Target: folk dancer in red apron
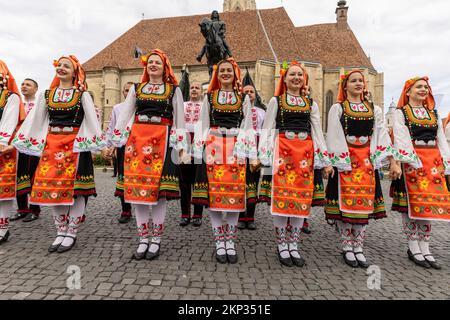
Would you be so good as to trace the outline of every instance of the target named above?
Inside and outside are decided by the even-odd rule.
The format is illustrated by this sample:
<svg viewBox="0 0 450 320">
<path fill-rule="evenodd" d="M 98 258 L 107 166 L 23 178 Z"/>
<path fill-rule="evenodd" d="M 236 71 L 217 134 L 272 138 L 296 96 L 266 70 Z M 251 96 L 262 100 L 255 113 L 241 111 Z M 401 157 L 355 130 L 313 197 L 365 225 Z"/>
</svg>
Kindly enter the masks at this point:
<svg viewBox="0 0 450 320">
<path fill-rule="evenodd" d="M 84 220 L 87 200 L 91 196 L 96 196 L 93 162 L 91 152 L 101 151 L 106 145 L 106 138 L 102 132 L 93 101 L 87 90 L 86 76 L 83 67 L 75 56 L 69 55 L 54 61 L 56 75 L 49 89 L 40 96 L 36 105 L 27 117 L 14 139 L 13 143 L 20 152 L 33 156 L 41 156 L 34 178 L 30 199 L 30 204 L 54 207 L 53 217 L 57 230 L 57 237 L 48 250 L 61 253 L 70 250 L 75 244 L 79 227 Z"/>
<path fill-rule="evenodd" d="M 175 200 L 180 199 L 178 162 L 184 159 L 187 154 L 187 140 L 185 127 L 183 98 L 167 55 L 159 49 L 155 49 L 140 59 L 144 67 L 141 82 L 131 87 L 111 138 L 111 143 L 118 148 L 125 146 L 124 179 L 124 201 L 134 205 L 139 239 L 139 246 L 132 258 L 138 260 L 146 259 L 151 260 L 156 259 L 160 254 L 161 238 L 163 234 L 168 200 Z M 151 240 L 149 241 L 149 229 L 150 217 L 152 218 L 151 233 Z"/>
<path fill-rule="evenodd" d="M 244 100 L 241 94 L 240 77 L 240 70 L 234 59 L 230 58 L 218 63 L 215 67 L 207 94 L 204 100 L 200 119 L 195 130 L 193 150 L 195 159 L 203 159 L 203 166 L 197 172 L 194 188 L 193 202 L 201 204 L 208 208 L 216 247 L 216 258 L 219 263 L 225 263 L 236 264 L 238 260 L 235 244 L 237 237 L 237 226 L 240 212 L 244 211 L 248 202 L 256 202 L 256 195 L 247 192 L 247 187 L 250 183 L 246 174 L 246 159 L 251 145 L 252 151 L 256 156 L 256 141 L 247 141 L 247 131 L 252 129 L 251 116 L 251 103 L 247 96 Z M 252 200 L 247 198 L 253 196 Z"/>
<path fill-rule="evenodd" d="M 440 269 L 441 267 L 431 253 L 429 248 L 431 237 L 432 221 L 450 221 L 450 193 L 445 176 L 450 174 L 450 151 L 441 120 L 438 115 L 428 77 L 419 77 L 406 81 L 397 109 L 394 114 L 394 143 L 399 155 L 399 159 L 402 163 L 404 173 L 402 178 L 392 183 L 393 210 L 402 213 L 403 219 L 403 230 L 408 240 L 408 249 L 407 253 L 410 260 L 422 267 Z"/>
<path fill-rule="evenodd" d="M 336 173 L 329 181 L 326 192 L 326 202 L 325 212 L 327 220 L 336 221 L 342 242 L 343 256 L 344 260 L 349 266 L 366 268 L 370 265 L 364 256 L 363 251 L 366 229 L 370 219 L 380 219 L 386 217 L 386 213 L 378 170 L 389 160 L 391 164 L 391 174 L 397 177 L 400 173 L 400 169 L 393 156 L 394 150 L 387 130 L 384 125 L 382 109 L 374 105 L 367 97 L 365 78 L 362 71 L 355 70 L 343 75 L 339 84 L 338 103 L 331 107 L 328 118 L 327 144 L 331 160 Z"/>
<path fill-rule="evenodd" d="M 320 111 L 317 104 L 309 97 L 308 76 L 306 68 L 300 62 L 293 62 L 289 65 L 284 65 L 281 71 L 281 76 L 275 94 L 268 105 L 260 142 L 258 156 L 263 166 L 273 168 L 265 171 L 259 195 L 260 200 L 269 204 L 273 219 L 278 247 L 278 257 L 281 264 L 290 267 L 294 266 L 303 267 L 305 262 L 299 251 L 299 245 L 301 230 L 305 219 L 309 217 L 313 206 L 324 204 L 324 198 L 322 177 L 317 175 L 322 169 L 325 176 L 333 172 L 321 126 Z M 321 198 L 316 196 L 316 191 L 321 192 Z"/>
<path fill-rule="evenodd" d="M 0 244 L 6 242 L 10 236 L 9 225 L 10 213 L 13 207 L 13 203 L 16 196 L 18 161 L 18 153 L 11 144 L 12 140 L 15 136 L 18 125 L 25 119 L 25 113 L 24 108 L 17 85 L 13 76 L 4 62 L 0 60 Z"/>
</svg>

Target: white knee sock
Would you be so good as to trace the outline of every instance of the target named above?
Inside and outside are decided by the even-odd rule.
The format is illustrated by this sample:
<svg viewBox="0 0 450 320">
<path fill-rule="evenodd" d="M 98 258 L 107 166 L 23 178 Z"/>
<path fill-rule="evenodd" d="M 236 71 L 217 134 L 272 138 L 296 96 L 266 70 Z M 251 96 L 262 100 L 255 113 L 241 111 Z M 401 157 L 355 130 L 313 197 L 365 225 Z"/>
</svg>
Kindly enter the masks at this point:
<svg viewBox="0 0 450 320">
<path fill-rule="evenodd" d="M 0 201 L 0 237 L 4 237 L 7 232 L 9 228 L 9 220 L 11 211 L 13 207 L 13 200 L 7 200 L 3 201 Z"/>
<path fill-rule="evenodd" d="M 211 211 L 210 209 L 209 214 L 212 226 L 214 238 L 216 246 L 216 251 L 218 255 L 224 255 L 226 254 L 225 245 L 225 231 L 223 225 L 223 213 L 221 212 Z"/>
<path fill-rule="evenodd" d="M 69 206 L 57 206 L 53 207 L 53 214 L 52 212 L 54 223 L 57 229 L 57 236 L 55 240 L 52 245 L 57 246 L 55 245 L 60 245 L 63 241 L 66 235 L 68 227 L 68 216 Z"/>
<path fill-rule="evenodd" d="M 74 205 L 70 207 L 69 211 L 67 235 L 64 239 L 62 243 L 63 246 L 71 246 L 75 240 L 72 238 L 76 238 L 79 226 L 80 226 L 83 215 L 85 211 L 86 203 L 84 197 L 79 197 L 74 200 Z"/>
<path fill-rule="evenodd" d="M 300 254 L 298 250 L 298 244 L 300 237 L 301 230 L 303 226 L 305 218 L 292 218 L 291 216 L 290 221 L 290 225 L 292 226 L 290 239 L 289 243 L 289 247 L 290 255 L 295 258 L 300 259 Z"/>
<path fill-rule="evenodd" d="M 344 223 L 341 221 L 337 221 L 337 223 L 339 231 L 341 238 L 342 247 L 344 252 L 346 252 L 346 258 L 350 261 L 356 261 L 355 254 L 354 256 L 352 242 L 353 242 L 352 231 L 352 225 L 348 223 Z"/>
<path fill-rule="evenodd" d="M 239 213 L 229 212 L 228 212 L 226 216 L 226 233 L 225 237 L 226 241 L 225 243 L 227 254 L 228 255 L 236 255 L 235 242 L 237 239 L 237 226 L 239 218 Z"/>
<path fill-rule="evenodd" d="M 286 232 L 288 217 L 273 216 L 273 221 L 276 233 L 278 245 L 278 249 L 280 253 L 280 255 L 283 259 L 288 258 L 290 257 L 288 240 L 287 237 Z"/>
<path fill-rule="evenodd" d="M 151 242 L 155 244 L 150 244 L 149 251 L 155 253 L 159 250 L 159 245 L 161 242 L 161 237 L 163 233 L 164 229 L 164 225 L 167 208 L 167 200 L 164 198 L 159 200 L 158 204 L 152 207 L 151 218 L 152 216 L 152 226 L 153 232 Z"/>
<path fill-rule="evenodd" d="M 148 250 L 148 245 L 149 226 L 150 214 L 150 205 L 142 205 L 138 204 L 140 205 L 135 205 L 135 214 L 138 231 L 139 241 L 139 246 L 137 250 L 138 253 L 142 253 Z"/>
<path fill-rule="evenodd" d="M 366 262 L 366 259 L 363 253 L 363 247 L 365 238 L 365 234 L 367 227 L 366 225 L 353 225 L 352 227 L 352 231 L 353 239 L 354 247 L 353 245 L 354 250 L 353 250 L 356 257 L 359 261 Z"/>
</svg>

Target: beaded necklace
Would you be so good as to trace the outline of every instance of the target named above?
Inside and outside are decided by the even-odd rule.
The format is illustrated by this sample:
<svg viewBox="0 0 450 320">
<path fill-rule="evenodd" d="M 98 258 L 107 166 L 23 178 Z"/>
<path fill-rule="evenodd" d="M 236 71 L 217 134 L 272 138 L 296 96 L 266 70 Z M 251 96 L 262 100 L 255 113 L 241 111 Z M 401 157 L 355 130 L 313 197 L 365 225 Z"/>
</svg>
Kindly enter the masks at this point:
<svg viewBox="0 0 450 320">
<path fill-rule="evenodd" d="M 6 105 L 8 99 L 11 93 L 9 90 L 4 89 L 0 89 L 0 109 L 3 109 Z"/>
<path fill-rule="evenodd" d="M 403 108 L 402 109 L 405 116 L 408 127 L 412 130 L 412 127 L 415 126 L 427 128 L 434 128 L 438 127 L 438 122 L 436 114 L 434 110 L 430 112 L 427 108 L 423 108 L 420 110 L 425 110 L 427 114 L 427 117 L 421 118 L 423 119 L 418 118 L 414 112 L 412 107 L 408 104 Z"/>
</svg>

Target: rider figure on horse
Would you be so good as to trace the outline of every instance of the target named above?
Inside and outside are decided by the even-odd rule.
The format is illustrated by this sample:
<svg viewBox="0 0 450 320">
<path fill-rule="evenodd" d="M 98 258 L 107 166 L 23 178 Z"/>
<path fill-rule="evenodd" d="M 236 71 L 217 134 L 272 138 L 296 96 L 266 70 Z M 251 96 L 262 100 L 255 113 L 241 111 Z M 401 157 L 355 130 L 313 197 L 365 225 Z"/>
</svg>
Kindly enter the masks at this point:
<svg viewBox="0 0 450 320">
<path fill-rule="evenodd" d="M 225 22 L 221 21 L 219 15 L 218 11 L 213 11 L 211 15 L 211 19 L 206 18 L 202 20 L 201 24 L 199 26 L 201 27 L 201 31 L 206 40 L 206 43 L 202 49 L 201 53 L 197 57 L 197 61 L 201 62 L 202 58 L 206 53 L 210 72 L 210 76 L 212 73 L 212 67 L 220 61 L 229 57 L 233 57 L 229 46 L 225 39 L 226 27 Z"/>
</svg>

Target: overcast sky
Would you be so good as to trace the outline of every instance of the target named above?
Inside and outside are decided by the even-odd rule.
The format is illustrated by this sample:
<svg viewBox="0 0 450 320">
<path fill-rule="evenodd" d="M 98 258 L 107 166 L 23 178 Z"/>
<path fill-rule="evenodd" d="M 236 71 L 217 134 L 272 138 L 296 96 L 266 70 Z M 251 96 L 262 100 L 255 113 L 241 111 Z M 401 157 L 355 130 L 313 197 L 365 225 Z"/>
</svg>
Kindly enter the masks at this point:
<svg viewBox="0 0 450 320">
<path fill-rule="evenodd" d="M 0 0 L 2 24 L 0 31 L 0 58 L 6 62 L 19 83 L 27 76 L 38 80 L 41 88 L 47 88 L 54 74 L 52 61 L 64 54 L 75 54 L 83 63 L 141 20 L 144 13 L 146 19 L 174 16 L 201 14 L 208 13 L 215 9 L 222 11 L 223 0 L 77 0 L 74 4 L 64 1 L 48 0 L 32 1 L 18 0 L 12 1 Z M 443 98 L 439 106 L 441 115 L 447 114 L 450 110 L 450 2 L 446 0 L 425 1 L 421 0 L 349 0 L 349 24 L 377 70 L 385 73 L 385 102 L 388 107 L 393 97 L 396 102 L 405 80 L 417 75 L 429 75 L 434 92 Z M 259 9 L 279 7 L 282 3 L 296 26 L 335 22 L 335 11 L 337 0 L 256 0 Z"/>
</svg>

